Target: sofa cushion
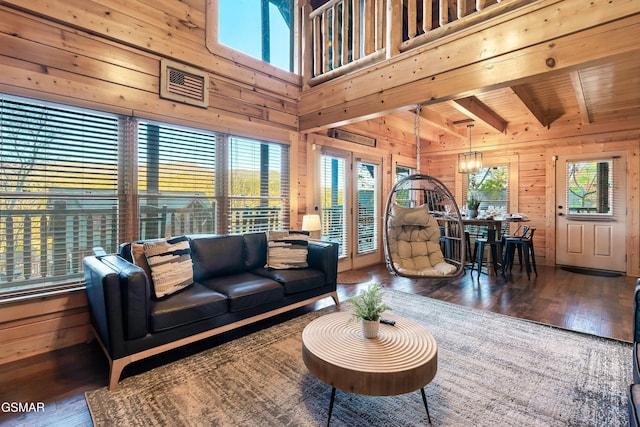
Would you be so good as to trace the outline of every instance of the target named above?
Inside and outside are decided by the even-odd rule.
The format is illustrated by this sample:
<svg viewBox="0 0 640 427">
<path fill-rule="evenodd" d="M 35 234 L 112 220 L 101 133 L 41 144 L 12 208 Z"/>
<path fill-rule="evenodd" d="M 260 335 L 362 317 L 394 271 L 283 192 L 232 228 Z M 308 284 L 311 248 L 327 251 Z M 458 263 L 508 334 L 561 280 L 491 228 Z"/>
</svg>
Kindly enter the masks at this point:
<svg viewBox="0 0 640 427">
<path fill-rule="evenodd" d="M 308 236 L 297 233 L 291 233 L 284 231 L 269 231 L 267 234 L 267 263 L 265 267 L 275 269 L 304 268 L 308 267 L 307 259 L 308 251 Z"/>
<path fill-rule="evenodd" d="M 243 235 L 245 250 L 245 267 L 247 271 L 257 268 L 262 268 L 266 264 L 267 248 L 267 238 L 265 232 L 259 232 L 255 233 L 247 233 Z"/>
<path fill-rule="evenodd" d="M 248 272 L 216 278 L 203 282 L 204 285 L 213 289 L 227 296 L 230 312 L 236 312 L 248 309 L 280 300 L 284 298 L 284 288 L 277 282 L 266 277 L 262 277 Z"/>
<path fill-rule="evenodd" d="M 163 298 L 185 288 L 193 283 L 193 268 L 188 239 L 183 236 L 159 241 L 150 241 L 144 243 L 144 252 L 151 271 L 152 284 L 151 288 L 155 298 Z"/>
<path fill-rule="evenodd" d="M 151 332 L 156 332 L 173 328 L 219 315 L 227 313 L 227 300 L 225 295 L 208 288 L 196 282 L 187 288 L 176 293 L 167 298 L 160 300 L 151 302 L 150 325 Z"/>
<path fill-rule="evenodd" d="M 245 264 L 244 241 L 243 236 L 239 235 L 200 237 L 191 239 L 190 243 L 192 252 L 194 276 L 194 280 L 201 283 L 211 278 L 236 274 L 246 271 Z"/>
<path fill-rule="evenodd" d="M 326 282 L 325 274 L 322 271 L 308 268 L 304 269 L 273 270 L 271 269 L 260 268 L 252 270 L 252 273 L 265 277 L 267 277 L 280 283 L 284 288 L 286 295 L 294 294 L 300 292 L 324 286 Z"/>
</svg>

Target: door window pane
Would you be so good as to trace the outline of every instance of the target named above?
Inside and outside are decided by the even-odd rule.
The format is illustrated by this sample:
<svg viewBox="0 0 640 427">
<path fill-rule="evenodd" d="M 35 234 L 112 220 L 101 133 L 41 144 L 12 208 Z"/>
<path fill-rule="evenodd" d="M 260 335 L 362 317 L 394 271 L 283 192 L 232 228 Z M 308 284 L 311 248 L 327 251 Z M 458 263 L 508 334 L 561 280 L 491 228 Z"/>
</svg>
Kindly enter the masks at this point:
<svg viewBox="0 0 640 427">
<path fill-rule="evenodd" d="M 345 203 L 346 189 L 345 182 L 346 166 L 346 162 L 345 158 L 323 154 L 321 164 L 321 196 L 322 218 L 322 239 L 340 244 L 339 245 L 339 257 L 345 257 L 347 248 L 347 215 Z"/>
<path fill-rule="evenodd" d="M 377 187 L 378 165 L 359 161 L 357 163 L 357 254 L 363 254 L 376 251 L 378 247 L 377 237 L 378 233 L 379 203 L 378 204 L 379 197 Z"/>
<path fill-rule="evenodd" d="M 566 181 L 567 194 L 566 195 L 566 204 L 568 214 L 590 215 L 612 215 L 613 199 L 612 183 L 613 181 L 613 159 L 607 160 L 593 160 L 585 161 L 567 162 Z"/>
</svg>

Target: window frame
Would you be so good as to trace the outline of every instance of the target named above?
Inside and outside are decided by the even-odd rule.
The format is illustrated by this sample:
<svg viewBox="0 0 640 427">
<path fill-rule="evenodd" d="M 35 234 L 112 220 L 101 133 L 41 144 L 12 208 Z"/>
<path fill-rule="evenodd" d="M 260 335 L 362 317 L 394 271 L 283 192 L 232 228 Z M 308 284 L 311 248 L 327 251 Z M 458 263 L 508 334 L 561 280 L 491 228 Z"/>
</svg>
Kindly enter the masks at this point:
<svg viewBox="0 0 640 427">
<path fill-rule="evenodd" d="M 97 245 L 107 246 L 114 251 L 120 238 L 118 231 L 125 215 L 118 207 L 121 203 L 120 156 L 121 149 L 122 123 L 119 115 L 99 110 L 0 93 L 0 99 L 24 105 L 21 109 L 15 108 L 16 113 L 21 115 L 26 126 L 17 128 L 23 134 L 22 129 L 29 129 L 30 110 L 39 109 L 49 117 L 38 126 L 49 139 L 43 147 L 48 150 L 39 157 L 38 173 L 29 173 L 22 178 L 38 185 L 42 189 L 30 192 L 6 190 L 0 193 L 4 199 L 44 201 L 45 209 L 33 209 L 28 221 L 25 209 L 20 230 L 15 231 L 13 215 L 10 226 L 6 219 L 2 225 L 4 245 L 5 269 L 16 269 L 21 263 L 23 279 L 2 281 L 4 290 L 0 293 L 0 301 L 23 298 L 79 288 L 83 285 L 82 260 Z M 20 153 L 17 140 L 11 153 Z M 7 145 L 12 148 L 10 136 Z M 48 272 L 42 277 L 43 268 Z M 101 133 L 94 132 L 100 127 Z M 23 272 L 29 268 L 28 275 Z M 61 171 L 70 171 L 63 175 Z"/>
<path fill-rule="evenodd" d="M 286 70 L 223 44 L 219 42 L 218 27 L 218 23 L 220 18 L 219 3 L 220 0 L 211 0 L 206 3 L 206 12 L 205 45 L 210 52 L 235 63 L 238 63 L 252 69 L 258 70 L 293 84 L 299 84 L 299 80 L 301 71 L 300 38 L 299 36 L 300 32 L 301 12 L 296 2 L 292 0 L 292 31 L 291 46 L 293 58 L 292 59 L 292 71 Z M 236 68 L 233 72 L 237 72 Z"/>
<path fill-rule="evenodd" d="M 290 229 L 291 185 L 291 146 L 281 141 L 268 141 L 246 136 L 226 134 L 200 128 L 128 115 L 30 98 L 0 93 L 1 98 L 15 99 L 20 102 L 34 106 L 49 105 L 64 111 L 75 111 L 88 116 L 107 117 L 113 127 L 109 132 L 112 136 L 111 161 L 116 163 L 110 166 L 113 188 L 107 196 L 90 191 L 83 195 L 89 200 L 113 200 L 115 218 L 108 229 L 110 237 L 105 240 L 98 237 L 105 231 L 98 228 L 100 219 L 93 227 L 81 221 L 73 226 L 73 232 L 89 243 L 88 249 L 73 258 L 78 267 L 56 277 L 44 277 L 37 286 L 30 286 L 27 280 L 7 281 L 16 284 L 10 291 L 0 292 L 0 302 L 31 298 L 71 290 L 83 289 L 84 285 L 82 266 L 82 258 L 91 254 L 94 246 L 100 246 L 103 241 L 109 243 L 103 248 L 108 252 L 116 252 L 120 243 L 137 240 L 141 237 L 140 201 L 149 195 L 141 191 L 138 184 L 140 162 L 139 157 L 139 127 L 141 123 L 152 124 L 171 129 L 179 129 L 198 134 L 196 140 L 203 135 L 212 137 L 210 141 L 216 146 L 211 151 L 215 157 L 212 167 L 210 162 L 208 168 L 213 170 L 213 194 L 206 194 L 206 199 L 215 201 L 214 229 L 204 234 L 230 234 L 229 228 L 221 228 L 219 218 L 228 216 L 226 203 L 230 200 L 227 184 L 231 166 L 226 156 L 229 151 L 227 140 L 236 138 L 279 150 L 279 194 L 268 199 L 280 198 L 281 213 L 277 224 L 278 229 Z M 178 195 L 178 199 L 193 198 L 199 187 L 192 187 L 190 191 Z M 79 243 L 76 248 L 65 247 L 63 254 L 66 259 L 82 247 Z M 79 169 L 84 170 L 92 162 L 79 155 Z M 200 234 L 198 230 L 181 230 L 178 234 Z M 69 199 L 68 194 L 57 194 L 59 200 Z M 87 133 L 89 141 L 95 144 L 93 133 Z M 15 253 L 9 256 L 9 251 L 5 249 L 6 259 L 15 258 Z M 164 197 L 160 191 L 150 197 Z M 77 216 L 82 216 L 83 209 L 79 209 Z M 41 191 L 45 198 L 50 194 Z M 87 230 L 93 230 L 93 234 L 89 235 Z M 2 195 L 10 196 L 6 190 Z M 59 174 L 55 177 L 67 177 Z"/>
</svg>

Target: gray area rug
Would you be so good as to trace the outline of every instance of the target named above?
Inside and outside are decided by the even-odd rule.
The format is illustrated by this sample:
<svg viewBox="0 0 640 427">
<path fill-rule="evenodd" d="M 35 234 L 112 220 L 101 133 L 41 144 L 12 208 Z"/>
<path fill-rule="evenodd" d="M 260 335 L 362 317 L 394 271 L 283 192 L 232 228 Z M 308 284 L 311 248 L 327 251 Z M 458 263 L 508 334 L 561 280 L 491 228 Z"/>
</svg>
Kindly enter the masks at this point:
<svg viewBox="0 0 640 427">
<path fill-rule="evenodd" d="M 385 289 L 385 300 L 392 308 L 394 314 L 414 320 L 430 330 L 438 342 L 438 371 L 433 382 L 425 388 L 433 426 L 628 426 L 626 390 L 631 381 L 631 344 L 567 331 L 501 315 L 467 308 L 419 296 Z M 105 388 L 85 394 L 95 426 L 325 426 L 331 388 L 310 375 L 301 359 L 301 330 L 313 319 L 336 309 L 330 307 L 294 319 L 121 381 L 118 389 L 111 393 Z M 428 424 L 425 409 L 419 392 L 387 397 L 360 396 L 338 390 L 331 420 L 331 426 L 423 426 Z M 342 303 L 340 309 L 349 310 L 350 304 Z"/>
</svg>

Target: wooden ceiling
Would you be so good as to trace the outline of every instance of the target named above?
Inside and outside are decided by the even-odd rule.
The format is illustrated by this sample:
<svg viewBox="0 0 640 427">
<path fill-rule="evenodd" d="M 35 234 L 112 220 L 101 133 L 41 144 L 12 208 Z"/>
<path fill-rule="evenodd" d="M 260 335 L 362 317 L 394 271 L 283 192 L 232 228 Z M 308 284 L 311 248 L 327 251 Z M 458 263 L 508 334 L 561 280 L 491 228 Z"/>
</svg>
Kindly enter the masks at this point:
<svg viewBox="0 0 640 427">
<path fill-rule="evenodd" d="M 569 72 L 551 72 L 531 79 L 514 86 L 497 89 L 478 88 L 471 96 L 421 106 L 421 139 L 438 143 L 452 150 L 468 150 L 468 123 L 473 123 L 473 141 L 486 147 L 502 144 L 506 140 L 513 142 L 552 137 L 559 138 L 596 133 L 607 133 L 629 125 L 637 127 L 640 122 L 640 55 L 625 55 L 611 58 L 605 63 Z M 372 121 L 382 121 L 388 126 L 393 126 L 395 134 L 415 138 L 414 127 L 415 106 L 408 106 L 406 111 Z M 355 124 L 344 127 L 356 132 L 363 132 L 376 127 Z"/>
</svg>

